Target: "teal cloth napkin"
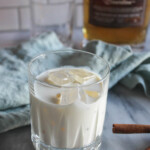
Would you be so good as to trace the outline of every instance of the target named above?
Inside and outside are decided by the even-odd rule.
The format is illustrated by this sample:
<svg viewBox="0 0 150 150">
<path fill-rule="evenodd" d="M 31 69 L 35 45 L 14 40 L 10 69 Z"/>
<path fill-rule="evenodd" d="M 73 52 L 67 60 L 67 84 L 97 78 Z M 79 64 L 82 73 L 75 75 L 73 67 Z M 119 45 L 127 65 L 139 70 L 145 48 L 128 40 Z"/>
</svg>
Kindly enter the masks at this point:
<svg viewBox="0 0 150 150">
<path fill-rule="evenodd" d="M 44 34 L 39 37 L 21 45 L 15 48 L 5 49 L 0 49 L 0 111 L 0 133 L 19 127 L 24 126 L 30 124 L 30 116 L 29 95 L 28 87 L 27 66 L 30 59 L 37 55 L 46 51 L 57 50 L 64 49 L 64 46 L 59 40 L 55 33 L 47 33 L 49 34 Z M 129 46 L 121 47 L 99 41 L 91 41 L 82 49 L 85 51 L 91 52 L 102 57 L 108 61 L 111 69 L 111 72 L 109 88 L 111 88 L 119 82 L 130 89 L 136 88 L 135 87 L 140 84 L 143 88 L 143 90 L 148 97 L 150 97 L 150 53 L 147 52 L 143 53 L 133 53 Z"/>
</svg>

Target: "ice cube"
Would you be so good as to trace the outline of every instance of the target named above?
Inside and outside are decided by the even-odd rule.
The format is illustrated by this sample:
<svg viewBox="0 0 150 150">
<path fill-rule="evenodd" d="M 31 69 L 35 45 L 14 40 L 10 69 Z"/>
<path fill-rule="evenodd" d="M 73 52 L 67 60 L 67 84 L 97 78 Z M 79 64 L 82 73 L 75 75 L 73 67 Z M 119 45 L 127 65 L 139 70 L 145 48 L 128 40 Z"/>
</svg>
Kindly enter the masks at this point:
<svg viewBox="0 0 150 150">
<path fill-rule="evenodd" d="M 100 93 L 96 91 L 92 91 L 86 90 L 81 88 L 79 91 L 79 97 L 80 99 L 79 100 L 86 104 L 91 104 L 98 100 L 99 96 L 100 98 Z"/>
<path fill-rule="evenodd" d="M 69 73 L 76 82 L 82 84 L 86 81 L 93 78 L 96 78 L 96 75 L 90 72 L 88 72 L 83 69 L 73 69 L 69 71 Z"/>
<path fill-rule="evenodd" d="M 88 103 L 88 98 L 83 88 L 80 88 L 79 91 L 79 100 L 85 103 Z"/>
<path fill-rule="evenodd" d="M 96 99 L 100 97 L 100 93 L 96 91 L 93 91 L 85 90 L 85 93 L 89 96 Z"/>
<path fill-rule="evenodd" d="M 73 82 L 73 80 L 68 73 L 67 70 L 57 70 L 59 71 L 52 72 L 51 71 L 46 79 L 46 82 L 50 84 L 62 86 L 60 85 L 66 85 Z"/>
<path fill-rule="evenodd" d="M 61 94 L 60 104 L 65 105 L 70 104 L 78 100 L 79 99 L 79 95 L 78 88 L 64 88 L 66 89 L 62 89 Z"/>
</svg>

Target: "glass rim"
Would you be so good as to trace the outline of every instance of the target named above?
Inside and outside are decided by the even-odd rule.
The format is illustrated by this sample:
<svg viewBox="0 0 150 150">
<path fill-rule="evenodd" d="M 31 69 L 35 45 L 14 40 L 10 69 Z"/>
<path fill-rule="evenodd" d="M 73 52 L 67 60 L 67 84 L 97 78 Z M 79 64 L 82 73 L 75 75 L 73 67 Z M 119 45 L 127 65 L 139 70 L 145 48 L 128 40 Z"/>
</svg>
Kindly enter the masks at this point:
<svg viewBox="0 0 150 150">
<path fill-rule="evenodd" d="M 107 61 L 103 58 L 93 53 L 84 51 L 83 50 L 71 49 L 61 49 L 57 50 L 54 50 L 45 52 L 38 55 L 32 58 L 28 64 L 28 76 L 31 76 L 34 80 L 42 85 L 52 88 L 52 87 L 55 88 L 80 88 L 90 86 L 97 84 L 98 84 L 104 81 L 110 73 L 110 67 Z M 84 53 L 92 56 L 96 56 L 98 58 L 96 59 L 101 59 L 107 66 L 107 71 L 105 75 L 100 80 L 93 83 L 82 85 L 69 86 L 61 85 L 56 85 L 44 82 L 37 79 L 35 75 L 32 74 L 31 69 L 32 63 L 36 60 L 41 57 L 45 57 L 48 54 L 52 54 L 63 53 L 66 52 L 80 53 Z"/>
</svg>

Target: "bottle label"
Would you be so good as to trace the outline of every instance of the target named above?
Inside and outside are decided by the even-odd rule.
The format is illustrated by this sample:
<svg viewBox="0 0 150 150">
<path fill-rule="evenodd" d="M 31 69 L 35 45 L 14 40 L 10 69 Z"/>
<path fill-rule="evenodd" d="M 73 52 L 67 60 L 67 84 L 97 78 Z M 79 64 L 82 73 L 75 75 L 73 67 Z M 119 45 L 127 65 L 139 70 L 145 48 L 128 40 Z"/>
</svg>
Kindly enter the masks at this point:
<svg viewBox="0 0 150 150">
<path fill-rule="evenodd" d="M 142 26 L 144 22 L 145 13 L 146 5 L 147 0 L 90 0 L 89 9 L 89 22 L 90 24 L 98 26 L 115 28 L 122 27 L 135 27 Z"/>
</svg>

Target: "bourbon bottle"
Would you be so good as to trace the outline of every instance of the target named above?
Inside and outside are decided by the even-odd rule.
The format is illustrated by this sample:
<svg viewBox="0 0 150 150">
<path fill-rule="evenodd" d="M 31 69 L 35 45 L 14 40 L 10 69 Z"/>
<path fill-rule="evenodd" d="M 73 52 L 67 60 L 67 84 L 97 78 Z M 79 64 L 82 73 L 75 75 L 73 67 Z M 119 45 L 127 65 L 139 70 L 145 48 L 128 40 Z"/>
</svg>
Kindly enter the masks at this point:
<svg viewBox="0 0 150 150">
<path fill-rule="evenodd" d="M 150 18 L 150 0 L 84 0 L 84 25 L 83 30 L 84 36 L 87 40 L 98 39 L 111 43 L 116 44 L 131 44 L 131 45 L 143 43 L 145 40 L 147 30 Z"/>
</svg>

